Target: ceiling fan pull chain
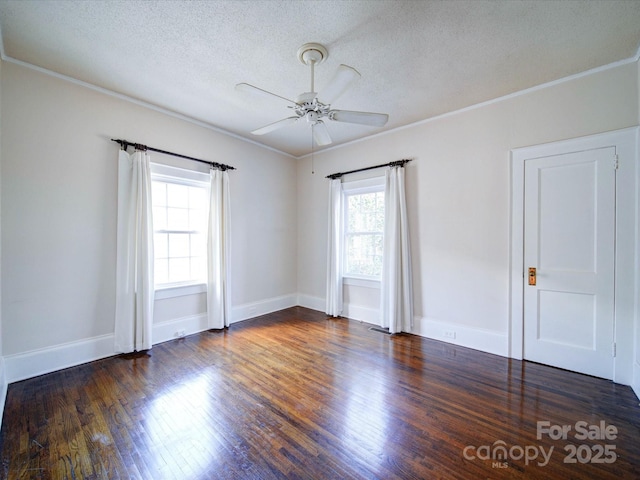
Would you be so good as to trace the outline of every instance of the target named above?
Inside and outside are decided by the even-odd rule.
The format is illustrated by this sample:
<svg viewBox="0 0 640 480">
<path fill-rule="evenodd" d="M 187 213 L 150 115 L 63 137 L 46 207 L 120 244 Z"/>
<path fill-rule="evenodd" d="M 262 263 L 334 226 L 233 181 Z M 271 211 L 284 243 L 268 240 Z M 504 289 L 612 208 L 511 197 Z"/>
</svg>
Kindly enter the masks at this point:
<svg viewBox="0 0 640 480">
<path fill-rule="evenodd" d="M 313 129 L 316 127 L 312 123 L 311 128 L 312 132 L 311 139 L 311 171 L 312 175 L 315 174 L 314 163 L 314 134 Z"/>
</svg>

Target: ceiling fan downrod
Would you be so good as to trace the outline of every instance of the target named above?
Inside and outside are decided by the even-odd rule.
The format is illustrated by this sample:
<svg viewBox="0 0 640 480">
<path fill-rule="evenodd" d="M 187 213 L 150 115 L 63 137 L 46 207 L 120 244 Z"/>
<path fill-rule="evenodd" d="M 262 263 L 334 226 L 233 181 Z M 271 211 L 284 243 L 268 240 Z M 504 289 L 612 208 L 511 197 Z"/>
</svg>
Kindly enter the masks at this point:
<svg viewBox="0 0 640 480">
<path fill-rule="evenodd" d="M 304 65 L 310 66 L 311 74 L 311 87 L 310 92 L 315 92 L 314 78 L 315 70 L 315 66 L 323 62 L 328 56 L 328 52 L 325 47 L 317 43 L 306 43 L 300 47 L 297 53 L 298 58 Z"/>
</svg>

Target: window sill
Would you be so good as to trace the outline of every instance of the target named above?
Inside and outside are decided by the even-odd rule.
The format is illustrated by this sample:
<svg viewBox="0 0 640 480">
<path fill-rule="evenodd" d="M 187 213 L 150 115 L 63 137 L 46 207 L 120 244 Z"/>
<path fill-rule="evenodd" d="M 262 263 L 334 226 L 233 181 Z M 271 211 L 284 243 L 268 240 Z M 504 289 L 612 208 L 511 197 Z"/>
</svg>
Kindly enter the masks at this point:
<svg viewBox="0 0 640 480">
<path fill-rule="evenodd" d="M 171 285 L 157 287 L 155 291 L 155 300 L 159 300 L 191 295 L 206 293 L 207 289 L 207 285 L 203 283 L 197 284 Z"/>
<path fill-rule="evenodd" d="M 343 284 L 345 285 L 362 287 L 376 289 L 380 289 L 381 284 L 380 280 L 376 279 L 357 277 L 353 277 L 343 276 Z"/>
</svg>

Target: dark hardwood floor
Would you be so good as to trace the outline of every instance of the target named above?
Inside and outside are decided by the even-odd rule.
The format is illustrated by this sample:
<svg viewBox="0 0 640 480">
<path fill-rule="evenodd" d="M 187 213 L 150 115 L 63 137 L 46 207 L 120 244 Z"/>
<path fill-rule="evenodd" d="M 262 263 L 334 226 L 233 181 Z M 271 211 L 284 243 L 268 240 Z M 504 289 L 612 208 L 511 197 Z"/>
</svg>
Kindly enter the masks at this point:
<svg viewBox="0 0 640 480">
<path fill-rule="evenodd" d="M 343 319 L 327 319 L 323 314 L 302 308 L 294 308 L 237 324 L 224 331 L 211 331 L 155 346 L 149 353 L 114 357 L 9 385 L 1 437 L 2 478 L 54 479 L 286 479 L 553 479 L 640 479 L 640 406 L 631 389 L 611 382 L 535 364 L 511 360 L 410 335 L 389 336 L 369 329 L 367 324 Z M 552 438 L 564 425 L 571 426 L 566 439 Z M 597 438 L 581 438 L 584 429 Z"/>
</svg>

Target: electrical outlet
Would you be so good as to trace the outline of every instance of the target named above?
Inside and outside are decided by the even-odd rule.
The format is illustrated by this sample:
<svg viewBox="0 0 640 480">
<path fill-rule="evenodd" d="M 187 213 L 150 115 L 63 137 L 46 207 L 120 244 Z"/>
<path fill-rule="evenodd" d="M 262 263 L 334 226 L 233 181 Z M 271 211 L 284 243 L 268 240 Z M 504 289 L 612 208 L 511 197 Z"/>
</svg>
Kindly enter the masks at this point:
<svg viewBox="0 0 640 480">
<path fill-rule="evenodd" d="M 444 331 L 443 336 L 446 338 L 455 339 L 456 337 L 456 332 L 454 331 Z"/>
</svg>

